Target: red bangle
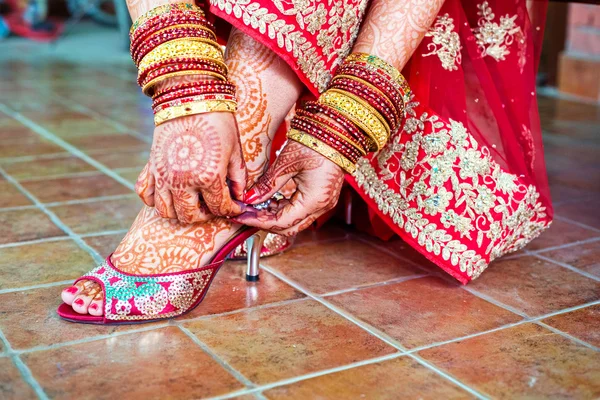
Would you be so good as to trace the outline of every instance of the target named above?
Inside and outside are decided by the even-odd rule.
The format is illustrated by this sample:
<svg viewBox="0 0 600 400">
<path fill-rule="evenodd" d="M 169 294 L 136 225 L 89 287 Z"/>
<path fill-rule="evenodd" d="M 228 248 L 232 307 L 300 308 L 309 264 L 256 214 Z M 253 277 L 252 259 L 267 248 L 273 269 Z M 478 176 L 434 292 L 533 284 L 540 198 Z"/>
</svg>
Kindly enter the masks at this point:
<svg viewBox="0 0 600 400">
<path fill-rule="evenodd" d="M 384 117 L 393 131 L 395 131 L 400 121 L 395 108 L 389 101 L 387 97 L 381 93 L 378 93 L 371 88 L 359 82 L 344 78 L 338 78 L 333 81 L 330 87 L 346 91 L 363 99 Z"/>
<path fill-rule="evenodd" d="M 170 13 L 157 16 L 150 19 L 143 25 L 137 28 L 130 36 L 130 41 L 133 46 L 137 45 L 140 41 L 145 39 L 150 35 L 161 29 L 174 25 L 191 24 L 197 24 L 205 27 L 214 32 L 215 30 L 214 25 L 211 23 L 204 17 L 199 14 L 176 12 L 178 13 Z"/>
<path fill-rule="evenodd" d="M 146 55 L 156 47 L 164 43 L 175 39 L 193 37 L 199 38 L 212 39 L 212 35 L 208 32 L 204 30 L 196 28 L 175 28 L 160 33 L 151 37 L 134 50 L 132 52 L 132 58 L 137 66 L 145 55 Z"/>
<path fill-rule="evenodd" d="M 304 110 L 313 112 L 314 113 L 321 113 L 332 119 L 334 121 L 339 124 L 345 129 L 366 149 L 373 152 L 377 145 L 368 137 L 352 122 L 336 110 L 332 108 L 310 100 L 303 105 Z"/>
<path fill-rule="evenodd" d="M 380 74 L 375 73 L 366 69 L 344 65 L 338 69 L 336 75 L 350 75 L 366 81 L 376 87 L 389 97 L 397 110 L 399 115 L 403 115 L 404 103 L 404 98 L 400 86 L 392 83 L 390 81 Z"/>
<path fill-rule="evenodd" d="M 195 81 L 193 82 L 188 82 L 182 83 L 168 87 L 154 94 L 153 99 L 156 99 L 161 96 L 177 91 L 185 89 L 194 88 L 202 88 L 207 86 L 220 85 L 230 85 L 234 88 L 236 87 L 231 82 L 213 81 Z"/>
<path fill-rule="evenodd" d="M 298 119 L 300 121 L 311 123 L 315 123 L 325 127 L 332 132 L 341 137 L 346 138 L 348 142 L 358 149 L 358 150 L 362 155 L 366 155 L 367 151 L 365 144 L 355 138 L 342 128 L 336 125 L 329 120 L 325 118 L 310 113 L 300 109 L 298 109 L 294 118 Z"/>
<path fill-rule="evenodd" d="M 157 97 L 154 99 L 152 107 L 155 107 L 165 102 L 172 101 L 177 99 L 192 96 L 204 95 L 213 94 L 226 94 L 230 95 L 235 96 L 235 88 L 222 85 L 216 86 L 208 86 L 200 88 L 190 88 L 182 89 Z M 232 86 L 234 85 L 228 84 Z"/>
<path fill-rule="evenodd" d="M 150 81 L 155 78 L 166 73 L 179 71 L 183 69 L 190 69 L 185 66 L 195 65 L 194 66 L 198 67 L 194 69 L 204 70 L 220 74 L 226 77 L 228 72 L 221 67 L 221 66 L 209 60 L 198 58 L 183 58 L 168 60 L 154 64 L 138 76 L 138 85 L 143 86 Z"/>
</svg>

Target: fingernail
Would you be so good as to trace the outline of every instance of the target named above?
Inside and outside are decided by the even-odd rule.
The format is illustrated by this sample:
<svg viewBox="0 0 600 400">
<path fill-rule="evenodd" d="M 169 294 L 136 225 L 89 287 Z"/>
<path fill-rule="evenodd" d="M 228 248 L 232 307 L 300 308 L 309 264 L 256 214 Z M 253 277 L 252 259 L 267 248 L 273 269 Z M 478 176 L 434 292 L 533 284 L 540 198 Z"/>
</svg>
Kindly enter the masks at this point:
<svg viewBox="0 0 600 400">
<path fill-rule="evenodd" d="M 65 292 L 72 294 L 76 293 L 78 290 L 78 288 L 73 286 L 71 287 L 70 287 L 66 289 L 65 288 Z"/>
<path fill-rule="evenodd" d="M 95 303 L 92 303 L 89 308 L 93 310 L 96 310 L 98 307 L 99 306 Z"/>
<path fill-rule="evenodd" d="M 246 204 L 250 204 L 258 198 L 258 195 L 255 188 L 253 188 L 246 192 L 244 196 L 244 201 Z"/>
<path fill-rule="evenodd" d="M 74 304 L 78 306 L 82 306 L 84 305 L 84 301 L 82 299 L 78 299 L 74 301 Z"/>
</svg>

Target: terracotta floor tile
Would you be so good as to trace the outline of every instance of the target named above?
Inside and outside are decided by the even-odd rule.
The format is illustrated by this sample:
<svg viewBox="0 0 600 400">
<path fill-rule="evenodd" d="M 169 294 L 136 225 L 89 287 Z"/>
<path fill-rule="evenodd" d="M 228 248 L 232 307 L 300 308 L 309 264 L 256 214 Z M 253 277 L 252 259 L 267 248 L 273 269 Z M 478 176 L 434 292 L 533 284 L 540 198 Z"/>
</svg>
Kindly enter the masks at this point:
<svg viewBox="0 0 600 400">
<path fill-rule="evenodd" d="M 362 398 L 383 400 L 412 399 L 468 399 L 473 397 L 442 377 L 408 357 L 402 357 L 396 359 L 351 369 L 306 380 L 286 386 L 279 387 L 269 390 L 264 393 L 266 397 L 272 400 L 314 399 L 327 400 Z"/>
<path fill-rule="evenodd" d="M 571 335 L 595 346 L 600 348 L 600 305 L 594 305 L 567 313 L 554 316 L 543 320 L 547 324 Z"/>
<path fill-rule="evenodd" d="M 588 239 L 596 237 L 600 237 L 600 233 L 592 230 L 581 227 L 575 224 L 560 220 L 555 220 L 549 228 L 536 239 L 531 242 L 526 248 L 530 250 L 534 251 L 550 247 L 558 246 L 574 242 Z"/>
<path fill-rule="evenodd" d="M 12 400 L 33 399 L 38 398 L 33 390 L 22 378 L 21 374 L 13 363 L 10 358 L 6 357 L 0 359 L 0 398 L 7 400 Z"/>
<path fill-rule="evenodd" d="M 117 234 L 103 235 L 99 236 L 89 237 L 85 238 L 84 241 L 98 252 L 101 256 L 106 257 L 114 252 L 117 247 L 125 235 L 125 233 L 119 233 Z"/>
<path fill-rule="evenodd" d="M 552 184 L 550 187 L 552 203 L 556 206 L 560 204 L 560 203 L 578 201 L 592 197 L 597 196 L 597 192 L 574 187 L 570 185 L 560 184 Z"/>
<path fill-rule="evenodd" d="M 600 209 L 598 206 L 598 200 L 596 197 L 595 199 L 579 202 L 562 204 L 556 207 L 555 210 L 556 215 L 562 216 L 595 228 L 600 230 Z"/>
<path fill-rule="evenodd" d="M 141 170 L 135 169 L 131 169 L 133 170 L 119 171 L 117 173 L 124 178 L 129 182 L 133 184 L 135 184 L 140 174 Z"/>
<path fill-rule="evenodd" d="M 42 211 L 35 209 L 28 209 L 26 210 L 0 211 L 0 225 L 3 231 L 0 237 L 0 244 L 26 241 L 52 237 L 63 236 L 66 234 L 52 222 Z"/>
<path fill-rule="evenodd" d="M 25 142 L 29 141 L 34 138 L 38 138 L 37 134 L 26 127 L 22 125 L 17 121 L 15 121 L 14 125 L 10 125 L 4 126 L 0 123 L 0 140 L 2 143 Z"/>
<path fill-rule="evenodd" d="M 294 247 L 281 255 L 266 259 L 261 263 L 276 269 L 313 292 L 321 294 L 362 285 L 377 283 L 420 273 L 416 269 L 397 259 L 369 245 L 357 240 L 347 239 L 337 242 L 316 244 L 309 246 Z"/>
<path fill-rule="evenodd" d="M 0 208 L 21 206 L 32 205 L 32 201 L 27 198 L 19 189 L 9 182 L 5 181 L 0 181 Z"/>
<path fill-rule="evenodd" d="M 108 176 L 103 174 L 94 175 L 77 177 L 67 177 L 55 179 L 47 179 L 21 182 L 22 185 L 43 203 L 57 202 L 73 200 L 78 200 L 97 197 L 127 194 L 133 193 L 130 189 Z"/>
<path fill-rule="evenodd" d="M 76 324 L 62 320 L 56 313 L 56 310 L 61 303 L 60 293 L 65 286 L 60 285 L 51 287 L 0 294 L 0 327 L 15 350 L 23 350 L 40 346 L 45 346 L 88 338 L 118 332 L 138 329 L 140 325 L 117 325 L 109 326 L 85 324 Z"/>
<path fill-rule="evenodd" d="M 83 250 L 74 242 L 70 240 L 55 241 L 4 248 L 0 248 L 0 289 L 22 287 L 65 280 L 77 277 L 95 266 L 94 260 L 89 253 Z"/>
<path fill-rule="evenodd" d="M 521 257 L 521 258 L 497 261 L 491 266 L 476 280 L 470 283 L 470 287 L 501 302 L 524 312 L 530 316 L 535 316 L 590 302 L 600 298 L 600 283 L 558 265 L 532 257 Z"/>
<path fill-rule="evenodd" d="M 438 278 L 429 277 L 410 280 L 405 282 L 364 289 L 329 297 L 328 300 L 348 311 L 353 315 L 393 337 L 408 349 L 455 338 L 495 328 L 503 325 L 521 320 L 519 316 L 483 300 L 460 288 L 458 284 L 448 283 Z"/>
<path fill-rule="evenodd" d="M 126 168 L 139 168 L 140 171 L 144 167 L 148 160 L 149 156 L 149 152 L 145 151 L 120 152 L 116 151 L 115 152 L 97 153 L 89 152 L 90 156 L 99 162 L 111 169 Z"/>
<path fill-rule="evenodd" d="M 215 278 L 205 299 L 196 309 L 181 318 L 185 319 L 194 318 L 202 315 L 217 314 L 274 302 L 301 298 L 305 296 L 266 271 L 261 271 L 260 281 L 256 283 L 245 281 L 245 262 L 237 261 L 228 261 L 221 269 Z"/>
<path fill-rule="evenodd" d="M 56 206 L 50 208 L 62 221 L 77 233 L 83 234 L 114 230 L 128 229 L 141 209 L 143 204 L 135 194 L 124 199 L 91 201 L 86 203 Z"/>
<path fill-rule="evenodd" d="M 162 329 L 123 336 L 45 351 L 26 354 L 22 358 L 50 398 L 59 399 L 105 399 L 126 398 L 137 399 L 166 396 L 172 398 L 200 398 L 219 395 L 244 388 L 241 384 L 175 326 Z M 101 377 L 101 379 L 90 379 L 90 377 Z"/>
<path fill-rule="evenodd" d="M 10 175 L 16 179 L 19 180 L 56 175 L 75 173 L 94 171 L 96 169 L 79 158 L 72 156 L 64 156 L 64 157 L 45 159 L 40 159 L 33 161 L 21 161 L 2 164 L 2 168 Z"/>
<path fill-rule="evenodd" d="M 311 244 L 323 241 L 328 241 L 347 238 L 348 236 L 348 229 L 340 224 L 333 221 L 328 221 L 324 226 L 317 230 L 308 229 L 302 232 L 296 237 L 294 244 L 297 245 Z"/>
<path fill-rule="evenodd" d="M 600 393 L 600 358 L 596 352 L 537 325 L 526 324 L 426 350 L 419 353 L 424 358 L 431 361 L 464 383 L 495 398 L 511 399 L 520 398 L 543 398 L 548 399 L 569 398 L 573 399 L 596 398 Z"/>
<path fill-rule="evenodd" d="M 41 140 L 33 137 L 31 141 L 24 141 L 7 145 L 0 146 L 0 158 L 9 158 L 50 154 L 67 153 L 64 149 L 48 141 Z"/>
<path fill-rule="evenodd" d="M 190 330 L 227 362 L 253 382 L 262 384 L 375 357 L 394 352 L 394 349 L 322 305 L 312 301 L 303 301 L 286 305 L 255 310 L 204 320 L 190 322 L 185 324 Z"/>
<path fill-rule="evenodd" d="M 142 151 L 148 151 L 151 145 L 132 136 L 126 134 L 110 135 L 105 135 L 100 134 L 96 135 L 91 135 L 68 139 L 67 142 L 84 151 L 92 151 L 100 149 L 104 151 L 112 150 L 115 151 L 131 150 Z"/>
<path fill-rule="evenodd" d="M 573 246 L 541 253 L 544 256 L 568 264 L 582 270 L 600 277 L 600 241 L 596 241 L 590 243 Z"/>
<path fill-rule="evenodd" d="M 445 273 L 440 268 L 426 258 L 426 257 L 403 240 L 399 238 L 394 238 L 388 241 L 383 241 L 376 238 L 367 238 L 376 245 L 381 247 L 386 248 L 401 257 L 408 259 L 418 265 L 420 270 L 437 273 Z"/>
</svg>

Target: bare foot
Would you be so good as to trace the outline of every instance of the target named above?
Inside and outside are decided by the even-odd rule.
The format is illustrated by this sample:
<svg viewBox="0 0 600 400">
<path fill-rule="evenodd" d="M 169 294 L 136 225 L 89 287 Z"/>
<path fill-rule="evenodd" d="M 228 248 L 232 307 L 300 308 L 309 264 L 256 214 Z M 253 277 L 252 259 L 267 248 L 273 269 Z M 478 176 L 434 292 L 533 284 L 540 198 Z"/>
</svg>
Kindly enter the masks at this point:
<svg viewBox="0 0 600 400">
<path fill-rule="evenodd" d="M 140 275 L 178 272 L 193 269 L 209 263 L 213 256 L 240 226 L 232 223 L 225 219 L 217 218 L 208 222 L 192 224 L 183 224 L 177 220 L 171 219 L 165 219 L 158 216 L 154 209 L 144 206 L 132 226 L 111 257 L 112 264 L 120 270 L 129 274 Z M 104 295 L 100 286 L 94 281 L 83 280 L 63 290 L 61 294 L 63 302 L 72 306 L 73 310 L 81 314 L 89 314 L 95 316 L 103 316 L 103 301 Z"/>
</svg>

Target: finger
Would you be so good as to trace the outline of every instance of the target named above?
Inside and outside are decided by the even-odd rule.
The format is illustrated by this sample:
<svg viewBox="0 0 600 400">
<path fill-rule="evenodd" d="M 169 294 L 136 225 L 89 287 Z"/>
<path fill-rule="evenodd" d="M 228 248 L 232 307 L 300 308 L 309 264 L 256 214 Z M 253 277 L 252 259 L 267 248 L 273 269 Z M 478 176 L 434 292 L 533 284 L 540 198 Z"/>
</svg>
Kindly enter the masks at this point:
<svg viewBox="0 0 600 400">
<path fill-rule="evenodd" d="M 231 159 L 228 166 L 228 177 L 230 181 L 231 187 L 231 192 L 235 198 L 242 201 L 244 198 L 244 194 L 248 179 L 248 174 L 245 162 L 242 155 L 240 147 L 238 146 L 232 155 Z"/>
<path fill-rule="evenodd" d="M 172 195 L 170 191 L 166 189 L 159 189 L 155 191 L 154 201 L 155 203 L 155 208 L 158 215 L 164 218 L 176 219 L 177 215 L 174 207 Z"/>
<path fill-rule="evenodd" d="M 243 203 L 235 202 L 231 197 L 229 186 L 224 181 L 216 180 L 209 187 L 202 191 L 202 196 L 206 205 L 212 214 L 219 216 L 234 216 L 239 215 L 244 212 Z"/>
<path fill-rule="evenodd" d="M 269 199 L 292 178 L 297 175 L 298 171 L 294 170 L 289 171 L 285 168 L 281 168 L 278 160 L 259 179 L 256 183 L 245 195 L 244 202 L 248 204 L 257 204 L 265 201 Z"/>
<path fill-rule="evenodd" d="M 302 222 L 316 211 L 314 205 L 310 204 L 305 204 L 302 192 L 296 192 L 289 201 L 285 200 L 279 203 L 277 209 L 261 210 L 251 209 L 239 216 L 232 219 L 236 222 L 277 233 L 284 231 Z"/>
<path fill-rule="evenodd" d="M 155 184 L 154 175 L 150 171 L 149 163 L 146 165 L 138 177 L 135 186 L 135 190 L 137 194 L 144 203 L 145 204 L 150 207 L 155 207 L 154 198 Z"/>
<path fill-rule="evenodd" d="M 177 217 L 179 221 L 185 224 L 189 224 L 197 222 L 204 222 L 209 220 L 210 216 L 205 214 L 200 207 L 199 198 L 198 194 L 194 192 L 190 192 L 182 190 L 172 191 L 174 206 Z"/>
<path fill-rule="evenodd" d="M 288 237 L 293 236 L 306 229 L 313 225 L 316 220 L 325 213 L 325 211 L 321 211 L 307 217 L 303 220 L 294 225 L 287 229 L 278 232 L 278 234 L 284 236 Z"/>
</svg>

